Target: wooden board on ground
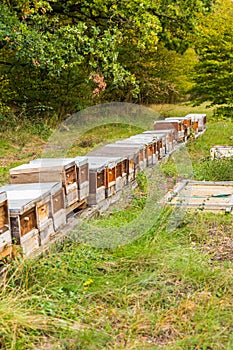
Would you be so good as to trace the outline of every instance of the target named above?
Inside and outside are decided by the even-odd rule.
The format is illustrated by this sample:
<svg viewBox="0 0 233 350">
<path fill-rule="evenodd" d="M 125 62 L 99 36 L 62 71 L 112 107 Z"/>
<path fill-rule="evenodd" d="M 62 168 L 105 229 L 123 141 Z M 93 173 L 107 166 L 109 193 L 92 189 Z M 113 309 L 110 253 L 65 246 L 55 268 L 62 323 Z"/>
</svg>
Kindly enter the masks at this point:
<svg viewBox="0 0 233 350">
<path fill-rule="evenodd" d="M 233 158 L 233 146 L 224 146 L 219 145 L 211 147 L 210 152 L 211 158 L 212 160 L 215 159 L 229 158 Z"/>
<path fill-rule="evenodd" d="M 185 180 L 177 184 L 173 190 L 169 192 L 165 198 L 165 200 L 167 203 L 181 207 L 194 208 L 202 210 L 215 211 L 224 211 L 227 213 L 233 213 L 233 181 L 219 182 L 210 182 L 202 181 Z"/>
</svg>

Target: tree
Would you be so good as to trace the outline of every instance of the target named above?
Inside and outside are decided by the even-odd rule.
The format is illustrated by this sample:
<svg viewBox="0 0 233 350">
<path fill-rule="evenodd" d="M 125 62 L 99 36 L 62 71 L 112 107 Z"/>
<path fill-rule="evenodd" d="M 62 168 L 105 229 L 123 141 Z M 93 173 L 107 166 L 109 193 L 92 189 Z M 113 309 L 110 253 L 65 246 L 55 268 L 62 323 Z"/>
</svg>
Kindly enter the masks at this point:
<svg viewBox="0 0 233 350">
<path fill-rule="evenodd" d="M 158 43 L 161 39 L 167 47 L 172 47 L 182 52 L 186 49 L 188 42 L 188 34 L 194 30 L 197 14 L 208 11 L 211 5 L 211 0 L 188 0 L 170 1 L 160 0 L 156 1 L 148 0 L 66 0 L 2 0 L 0 6 L 0 78 L 2 82 L 2 93 L 4 101 L 9 105 L 21 106 L 26 104 L 28 108 L 53 108 L 61 114 L 74 111 L 79 106 L 91 103 L 96 84 L 92 77 L 96 74 L 104 79 L 107 85 L 107 96 L 114 100 L 119 91 L 126 92 L 127 99 L 134 98 L 138 95 L 141 84 L 141 73 L 136 75 L 134 71 L 134 61 L 139 58 L 145 64 L 148 57 L 156 57 L 158 50 Z M 96 98 L 103 96 L 104 90 Z"/>
<path fill-rule="evenodd" d="M 218 0 L 212 12 L 206 17 L 200 16 L 200 24 L 198 27 L 198 35 L 195 41 L 195 46 L 199 57 L 199 61 L 195 68 L 194 80 L 196 84 L 192 92 L 195 99 L 200 103 L 204 101 L 210 101 L 212 105 L 221 105 L 229 107 L 227 109 L 232 111 L 233 105 L 233 2 L 230 0 Z"/>
</svg>

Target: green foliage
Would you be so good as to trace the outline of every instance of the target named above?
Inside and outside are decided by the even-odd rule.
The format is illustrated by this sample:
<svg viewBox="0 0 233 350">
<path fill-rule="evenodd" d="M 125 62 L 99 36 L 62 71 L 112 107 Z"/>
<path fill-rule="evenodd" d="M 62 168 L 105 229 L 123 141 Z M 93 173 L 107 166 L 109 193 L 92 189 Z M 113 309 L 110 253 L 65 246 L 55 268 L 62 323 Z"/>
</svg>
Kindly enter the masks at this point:
<svg viewBox="0 0 233 350">
<path fill-rule="evenodd" d="M 207 12 L 211 2 L 204 0 L 193 0 L 188 3 L 184 0 L 175 3 L 162 0 L 154 2 L 149 0 L 93 1 L 73 0 L 65 1 L 55 0 L 48 1 L 29 0 L 11 1 L 3 0 L 0 5 L 0 72 L 1 85 L 0 89 L 4 103 L 19 113 L 25 107 L 29 114 L 47 116 L 55 113 L 60 117 L 99 102 L 113 100 L 141 101 L 149 102 L 169 100 L 174 102 L 178 95 L 186 92 L 188 82 L 185 77 L 188 59 L 173 52 L 166 51 L 164 46 L 183 53 L 189 44 L 189 33 L 195 29 L 195 21 L 199 12 Z M 94 73 L 103 81 L 102 87 L 92 78 Z M 180 67 L 178 71 L 174 67 L 178 62 Z M 180 75 L 180 79 L 172 79 Z"/>
<path fill-rule="evenodd" d="M 233 79 L 232 75 L 233 57 L 233 5 L 231 0 L 218 0 L 212 12 L 207 17 L 200 16 L 200 23 L 198 27 L 198 34 L 195 41 L 196 50 L 199 56 L 199 61 L 195 69 L 194 80 L 196 84 L 193 90 L 194 97 L 199 101 L 209 101 L 214 105 L 226 105 L 231 115 L 233 106 L 232 103 Z"/>
</svg>

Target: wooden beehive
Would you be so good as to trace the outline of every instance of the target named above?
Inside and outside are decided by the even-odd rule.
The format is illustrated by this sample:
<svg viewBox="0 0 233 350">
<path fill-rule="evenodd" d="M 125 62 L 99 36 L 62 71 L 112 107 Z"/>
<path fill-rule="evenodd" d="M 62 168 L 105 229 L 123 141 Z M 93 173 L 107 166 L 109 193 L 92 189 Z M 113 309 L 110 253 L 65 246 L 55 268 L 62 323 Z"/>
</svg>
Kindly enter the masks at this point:
<svg viewBox="0 0 233 350">
<path fill-rule="evenodd" d="M 38 229 L 37 225 L 36 212 L 36 207 L 35 202 L 28 199 L 23 198 L 23 192 L 20 199 L 12 199 L 13 191 L 12 191 L 9 198 L 7 192 L 8 201 L 10 216 L 10 220 L 11 232 L 13 243 L 21 246 L 22 250 L 25 255 L 30 255 L 34 251 L 39 248 L 40 244 L 40 238 Z"/>
<path fill-rule="evenodd" d="M 165 155 L 166 151 L 166 135 L 165 133 L 161 134 L 156 134 L 154 131 L 154 134 L 150 134 L 144 132 L 138 136 L 143 137 L 151 141 L 153 145 L 153 164 L 156 164 L 158 159 L 160 159 Z"/>
<path fill-rule="evenodd" d="M 137 134 L 139 135 L 132 136 L 127 140 L 129 140 L 136 143 L 144 145 L 145 149 L 146 147 L 147 161 L 147 166 L 151 166 L 157 162 L 157 151 L 156 153 L 157 147 L 157 142 L 154 138 L 149 135 L 141 134 Z"/>
<path fill-rule="evenodd" d="M 155 121 L 154 124 L 154 129 L 157 130 L 175 129 L 176 141 L 179 142 L 183 142 L 184 140 L 184 128 L 183 124 L 181 120 L 174 119 L 172 120 L 167 120 Z"/>
<path fill-rule="evenodd" d="M 155 141 L 157 142 L 157 148 L 156 146 L 157 152 L 157 157 L 158 159 L 162 159 L 167 152 L 167 137 L 165 133 L 160 133 L 160 134 L 155 131 L 154 132 L 154 133 L 149 136 L 152 136 Z"/>
<path fill-rule="evenodd" d="M 125 187 L 127 184 L 127 158 L 125 157 L 120 157 L 118 161 L 117 160 L 116 171 L 116 191 L 118 191 Z"/>
<path fill-rule="evenodd" d="M 156 135 L 163 135 L 165 133 L 167 135 L 166 142 L 166 152 L 171 152 L 175 147 L 177 143 L 176 138 L 176 131 L 173 129 L 165 129 L 163 130 L 157 130 L 147 131 L 144 133 L 151 133 L 153 135 L 154 132 L 156 137 Z"/>
<path fill-rule="evenodd" d="M 125 157 L 115 157 L 111 155 L 107 154 L 107 156 L 104 151 L 106 147 L 102 147 L 101 151 L 97 150 L 89 153 L 88 157 L 90 158 L 91 157 L 96 160 L 101 159 L 102 161 L 106 161 L 107 168 L 106 173 L 106 179 L 107 197 L 108 197 L 112 194 L 120 190 L 126 185 L 127 185 L 127 158 Z"/>
<path fill-rule="evenodd" d="M 78 195 L 79 201 L 81 201 L 86 200 L 89 194 L 89 166 L 87 157 L 83 157 L 79 156 L 74 158 L 75 161 L 77 169 L 78 187 Z"/>
<path fill-rule="evenodd" d="M 163 157 L 165 153 L 171 153 L 174 148 L 176 144 L 175 135 L 175 134 L 174 130 L 170 129 L 166 130 L 149 130 L 142 133 L 145 134 L 149 134 L 155 138 L 156 139 L 157 137 L 158 141 L 158 146 L 159 158 L 161 158 Z"/>
<path fill-rule="evenodd" d="M 18 200 L 22 199 L 30 201 L 35 203 L 36 211 L 36 219 L 37 227 L 39 232 L 40 240 L 40 245 L 46 244 L 58 228 L 56 217 L 58 216 L 54 214 L 53 200 L 53 196 L 59 194 L 61 190 L 63 195 L 62 207 L 59 213 L 59 226 L 66 224 L 66 218 L 64 204 L 64 198 L 63 189 L 61 183 L 56 183 L 43 183 L 21 184 L 14 184 L 3 186 L 7 193 L 9 200 Z"/>
<path fill-rule="evenodd" d="M 37 159 L 32 161 L 28 164 L 24 164 L 18 167 L 14 168 L 10 170 L 10 175 L 11 183 L 33 183 L 56 182 L 61 182 L 64 188 L 65 192 L 65 196 L 66 210 L 68 214 L 71 211 L 76 207 L 78 200 L 78 193 L 77 174 L 76 165 L 75 161 L 63 158 L 46 158 L 42 159 Z"/>
<path fill-rule="evenodd" d="M 90 205 L 94 205 L 99 203 L 103 201 L 106 197 L 106 185 L 107 187 L 106 180 L 107 175 L 106 168 L 106 164 L 107 163 L 103 162 L 94 161 L 94 157 L 90 156 L 90 160 L 88 156 L 89 170 L 89 195 L 87 199 L 87 203 Z"/>
<path fill-rule="evenodd" d="M 5 191 L 1 189 L 0 190 L 0 260 L 5 257 L 11 255 L 12 249 L 12 239 L 10 229 L 10 222 L 8 204 L 7 195 Z"/>
<path fill-rule="evenodd" d="M 115 145 L 117 145 L 114 147 L 120 147 L 123 149 L 127 149 L 133 152 L 134 156 L 134 161 L 133 160 L 130 161 L 131 165 L 130 164 L 130 169 L 133 169 L 132 164 L 133 166 L 133 161 L 134 163 L 134 168 L 135 175 L 140 171 L 144 170 L 148 165 L 148 156 L 146 146 L 141 142 L 136 142 L 129 138 L 117 141 L 116 141 Z"/>
<path fill-rule="evenodd" d="M 126 165 L 127 176 L 126 174 L 127 179 L 127 183 L 133 181 L 135 178 L 136 174 L 140 169 L 140 156 L 141 152 L 145 152 L 144 151 L 144 147 L 139 145 L 131 144 L 133 143 L 129 144 L 113 143 L 114 144 L 109 144 L 96 150 L 89 153 L 91 155 L 101 156 L 122 157 L 127 159 Z M 124 175 L 124 170 L 123 173 Z"/>
<path fill-rule="evenodd" d="M 189 114 L 184 117 L 188 118 L 192 118 L 191 119 L 193 126 L 194 130 L 197 130 L 198 132 L 202 132 L 206 129 L 206 125 L 207 119 L 206 114 Z"/>
<path fill-rule="evenodd" d="M 191 117 L 187 117 L 189 116 L 185 117 L 173 117 L 165 118 L 166 121 L 170 121 L 172 122 L 173 120 L 177 120 L 181 121 L 184 132 L 184 141 L 188 139 L 190 137 L 191 133 Z"/>
<path fill-rule="evenodd" d="M 74 208 L 77 207 L 85 202 L 89 194 L 89 167 L 87 158 L 83 156 L 77 156 L 79 157 L 71 158 L 51 158 L 43 159 L 43 162 L 56 163 L 61 161 L 68 162 L 68 163 L 75 162 L 76 170 L 76 177 L 75 181 L 77 184 L 78 197 L 73 206 Z M 33 161 L 33 163 L 42 161 L 42 159 L 37 159 Z M 74 176 L 74 171 L 72 175 Z"/>
</svg>

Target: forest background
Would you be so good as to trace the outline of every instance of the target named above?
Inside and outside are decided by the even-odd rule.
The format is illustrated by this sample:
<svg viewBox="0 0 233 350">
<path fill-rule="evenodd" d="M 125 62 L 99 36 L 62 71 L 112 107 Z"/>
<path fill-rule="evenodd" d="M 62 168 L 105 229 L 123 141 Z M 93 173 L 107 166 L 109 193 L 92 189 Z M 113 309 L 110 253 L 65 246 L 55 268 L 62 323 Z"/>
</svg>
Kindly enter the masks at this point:
<svg viewBox="0 0 233 350">
<path fill-rule="evenodd" d="M 217 105 L 221 113 L 228 116 L 232 115 L 233 55 L 233 4 L 231 0 L 180 0 L 176 1 L 166 0 L 110 0 L 70 0 L 66 1 L 52 0 L 2 0 L 0 6 L 0 118 L 3 128 L 16 125 L 23 119 L 37 120 L 42 119 L 49 123 L 56 123 L 71 114 L 89 106 L 105 102 L 116 101 L 145 104 L 178 103 L 188 101 L 199 103 L 206 101 L 211 105 Z"/>
</svg>

